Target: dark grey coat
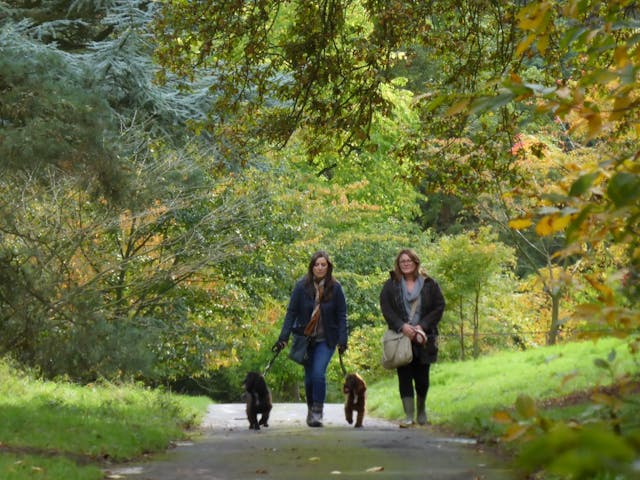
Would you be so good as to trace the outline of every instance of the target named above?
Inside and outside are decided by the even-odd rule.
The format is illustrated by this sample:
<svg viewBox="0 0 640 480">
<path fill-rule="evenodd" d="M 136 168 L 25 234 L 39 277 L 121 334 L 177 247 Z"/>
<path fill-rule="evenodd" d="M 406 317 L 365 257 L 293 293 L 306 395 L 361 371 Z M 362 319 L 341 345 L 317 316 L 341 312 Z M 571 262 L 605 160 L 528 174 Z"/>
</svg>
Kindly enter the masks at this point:
<svg viewBox="0 0 640 480">
<path fill-rule="evenodd" d="M 422 364 L 437 362 L 437 346 L 438 324 L 442 317 L 445 307 L 445 300 L 440 288 L 435 280 L 427 276 L 421 291 L 421 303 L 419 323 L 427 335 L 427 341 L 424 349 L 414 345 L 414 356 L 418 356 Z M 389 328 L 397 332 L 401 331 L 403 325 L 409 321 L 407 312 L 403 301 L 401 281 L 396 280 L 393 272 L 390 272 L 390 277 L 384 284 L 380 296 L 380 305 L 383 316 Z"/>
</svg>

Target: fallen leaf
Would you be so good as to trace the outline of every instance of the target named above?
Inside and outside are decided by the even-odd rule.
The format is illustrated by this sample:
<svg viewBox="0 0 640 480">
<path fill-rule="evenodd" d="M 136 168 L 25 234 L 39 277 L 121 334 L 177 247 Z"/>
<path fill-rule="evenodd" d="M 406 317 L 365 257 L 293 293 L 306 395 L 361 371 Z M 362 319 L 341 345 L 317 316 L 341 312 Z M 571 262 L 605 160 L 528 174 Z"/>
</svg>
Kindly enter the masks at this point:
<svg viewBox="0 0 640 480">
<path fill-rule="evenodd" d="M 521 437 L 523 435 L 528 432 L 528 427 L 525 425 L 516 424 L 512 424 L 507 430 L 503 437 L 505 441 L 509 442 Z"/>
<path fill-rule="evenodd" d="M 380 466 L 375 466 L 377 467 L 373 467 L 366 469 L 366 472 L 372 473 L 373 472 L 380 472 L 384 471 L 384 467 Z"/>
<path fill-rule="evenodd" d="M 311 462 L 316 462 L 320 460 L 320 457 L 310 457 L 308 460 Z"/>
</svg>

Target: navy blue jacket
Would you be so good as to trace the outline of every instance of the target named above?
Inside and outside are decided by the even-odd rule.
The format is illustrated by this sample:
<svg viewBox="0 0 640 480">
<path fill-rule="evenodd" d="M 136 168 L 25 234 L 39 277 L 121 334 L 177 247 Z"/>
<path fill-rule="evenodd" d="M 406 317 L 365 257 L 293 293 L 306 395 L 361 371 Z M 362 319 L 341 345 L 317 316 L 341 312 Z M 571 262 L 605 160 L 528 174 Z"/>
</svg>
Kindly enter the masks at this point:
<svg viewBox="0 0 640 480">
<path fill-rule="evenodd" d="M 305 277 L 297 281 L 291 295 L 286 314 L 278 340 L 287 342 L 291 333 L 302 334 L 306 325 L 310 320 L 315 301 L 315 288 L 313 284 L 307 284 Z M 345 296 L 341 284 L 334 280 L 334 284 L 329 298 L 322 301 L 320 305 L 322 319 L 327 346 L 334 348 L 338 345 L 347 345 L 347 308 Z"/>
</svg>

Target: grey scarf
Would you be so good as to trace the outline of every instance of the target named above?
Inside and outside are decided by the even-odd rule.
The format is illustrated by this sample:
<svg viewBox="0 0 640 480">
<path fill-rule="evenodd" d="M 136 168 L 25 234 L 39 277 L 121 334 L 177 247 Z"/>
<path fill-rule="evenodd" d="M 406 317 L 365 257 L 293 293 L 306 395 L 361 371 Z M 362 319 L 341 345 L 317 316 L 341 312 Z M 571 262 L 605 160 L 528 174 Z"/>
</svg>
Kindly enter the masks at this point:
<svg viewBox="0 0 640 480">
<path fill-rule="evenodd" d="M 405 279 L 401 279 L 404 306 L 409 317 L 411 314 L 412 306 L 414 302 L 418 302 L 414 311 L 413 318 L 409 318 L 409 323 L 412 325 L 418 325 L 420 317 L 421 297 L 420 294 L 424 284 L 424 277 L 419 275 L 415 282 L 413 291 L 410 294 L 407 289 Z"/>
</svg>

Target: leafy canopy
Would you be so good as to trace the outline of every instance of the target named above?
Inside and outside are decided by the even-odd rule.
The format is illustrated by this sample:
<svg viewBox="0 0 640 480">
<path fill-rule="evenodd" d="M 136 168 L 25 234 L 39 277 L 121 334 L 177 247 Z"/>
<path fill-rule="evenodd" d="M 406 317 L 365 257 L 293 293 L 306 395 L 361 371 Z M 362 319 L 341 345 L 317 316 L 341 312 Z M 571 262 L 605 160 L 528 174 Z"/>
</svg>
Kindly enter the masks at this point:
<svg viewBox="0 0 640 480">
<path fill-rule="evenodd" d="M 373 114 L 388 105 L 378 86 L 390 78 L 390 71 L 398 59 L 398 49 L 429 25 L 420 2 L 393 2 L 338 0 L 311 0 L 302 2 L 282 0 L 260 0 L 253 2 L 184 2 L 175 0 L 164 3 L 154 30 L 160 43 L 157 53 L 160 63 L 180 76 L 194 77 L 203 69 L 213 72 L 211 92 L 215 99 L 210 126 L 227 125 L 247 139 L 256 136 L 284 144 L 302 126 L 311 158 L 335 143 L 348 150 L 359 146 L 367 139 Z"/>
</svg>

